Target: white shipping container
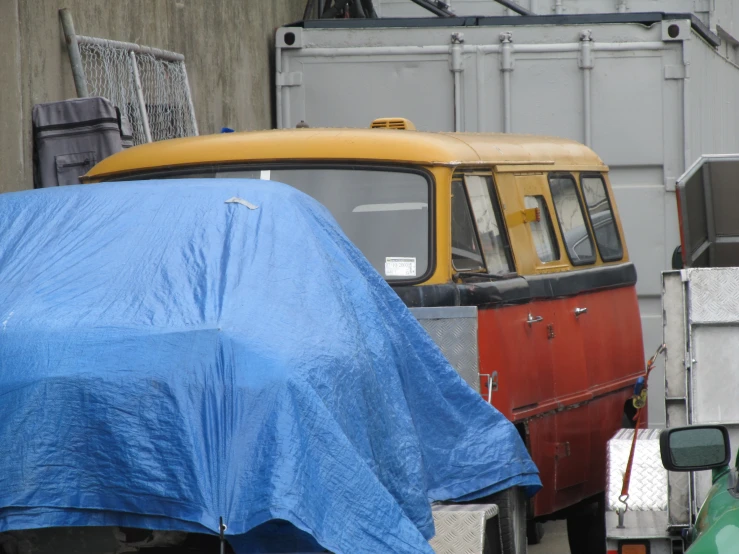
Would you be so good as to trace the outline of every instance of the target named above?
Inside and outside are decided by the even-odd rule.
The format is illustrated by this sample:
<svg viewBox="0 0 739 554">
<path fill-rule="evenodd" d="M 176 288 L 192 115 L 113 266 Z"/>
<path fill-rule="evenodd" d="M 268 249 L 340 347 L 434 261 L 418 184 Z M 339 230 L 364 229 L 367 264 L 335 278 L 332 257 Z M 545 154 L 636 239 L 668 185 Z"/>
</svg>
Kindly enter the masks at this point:
<svg viewBox="0 0 739 554">
<path fill-rule="evenodd" d="M 662 341 L 660 272 L 671 267 L 672 252 L 679 244 L 675 188 L 676 178 L 702 154 L 739 152 L 739 67 L 734 64 L 735 44 L 708 9 L 702 22 L 697 15 L 623 13 L 537 17 L 441 18 L 378 20 L 318 20 L 278 29 L 276 40 L 276 98 L 278 127 L 295 127 L 301 120 L 313 127 L 367 127 L 375 117 L 408 117 L 419 130 L 534 133 L 571 138 L 591 146 L 611 168 L 611 178 L 625 230 L 630 255 L 637 268 L 645 350 L 651 354 Z M 664 372 L 659 367 L 651 377 L 649 416 L 652 426 L 664 425 Z"/>
</svg>

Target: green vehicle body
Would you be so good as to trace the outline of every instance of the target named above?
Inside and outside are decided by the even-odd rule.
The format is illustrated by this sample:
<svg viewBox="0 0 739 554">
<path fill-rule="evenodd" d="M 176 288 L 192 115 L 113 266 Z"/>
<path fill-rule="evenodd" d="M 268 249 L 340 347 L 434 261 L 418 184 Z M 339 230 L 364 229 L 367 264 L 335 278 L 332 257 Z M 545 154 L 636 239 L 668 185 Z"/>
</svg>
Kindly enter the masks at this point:
<svg viewBox="0 0 739 554">
<path fill-rule="evenodd" d="M 690 544 L 686 554 L 736 554 L 739 550 L 739 482 L 736 463 L 732 470 L 728 467 L 713 470 L 713 484 L 706 499 L 699 512 L 695 526 L 691 529 Z"/>
</svg>

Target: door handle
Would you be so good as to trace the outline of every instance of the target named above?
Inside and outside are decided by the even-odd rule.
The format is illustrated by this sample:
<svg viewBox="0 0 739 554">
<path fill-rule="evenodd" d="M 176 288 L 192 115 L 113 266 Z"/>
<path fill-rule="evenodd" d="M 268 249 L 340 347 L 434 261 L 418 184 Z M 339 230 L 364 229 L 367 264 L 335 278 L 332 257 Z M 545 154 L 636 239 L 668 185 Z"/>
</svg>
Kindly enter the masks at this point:
<svg viewBox="0 0 739 554">
<path fill-rule="evenodd" d="M 588 312 L 588 308 L 575 308 L 574 312 L 575 316 L 575 317 L 579 317 L 579 316 Z"/>
<path fill-rule="evenodd" d="M 494 371 L 490 374 L 480 374 L 487 377 L 487 383 L 488 393 L 487 402 L 491 404 L 492 398 L 492 393 L 498 391 L 498 371 Z"/>
<path fill-rule="evenodd" d="M 543 321 L 543 317 L 541 316 L 533 316 L 529 311 L 528 317 L 526 321 L 530 328 L 534 322 L 535 323 Z"/>
</svg>

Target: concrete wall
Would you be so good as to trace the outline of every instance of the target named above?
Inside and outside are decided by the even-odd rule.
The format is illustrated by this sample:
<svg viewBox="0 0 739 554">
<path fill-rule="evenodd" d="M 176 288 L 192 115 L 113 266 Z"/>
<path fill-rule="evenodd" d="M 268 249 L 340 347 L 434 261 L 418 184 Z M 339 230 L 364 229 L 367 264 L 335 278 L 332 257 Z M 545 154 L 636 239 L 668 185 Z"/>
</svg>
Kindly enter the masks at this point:
<svg viewBox="0 0 739 554">
<path fill-rule="evenodd" d="M 272 42 L 275 28 L 301 18 L 306 0 L 0 0 L 0 177 L 0 193 L 32 187 L 31 111 L 34 104 L 65 99 L 76 96 L 58 13 L 59 8 L 71 9 L 77 34 L 137 43 L 184 53 L 201 134 L 217 132 L 223 125 L 241 130 L 272 127 Z"/>
</svg>

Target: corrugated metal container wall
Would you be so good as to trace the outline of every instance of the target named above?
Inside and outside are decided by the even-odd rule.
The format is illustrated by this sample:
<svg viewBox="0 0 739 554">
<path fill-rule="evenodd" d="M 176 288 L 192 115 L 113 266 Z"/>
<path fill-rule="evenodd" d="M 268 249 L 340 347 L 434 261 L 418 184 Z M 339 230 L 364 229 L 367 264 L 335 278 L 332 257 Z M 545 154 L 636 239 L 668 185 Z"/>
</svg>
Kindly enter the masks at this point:
<svg viewBox="0 0 739 554">
<path fill-rule="evenodd" d="M 674 187 L 676 178 L 702 153 L 739 152 L 739 117 L 735 96 L 739 86 L 739 68 L 722 57 L 706 39 L 706 28 L 696 33 L 695 20 L 681 18 L 652 24 L 591 22 L 580 25 L 494 25 L 484 23 L 470 27 L 429 26 L 416 19 L 399 28 L 280 28 L 277 37 L 277 98 L 279 127 L 293 127 L 302 120 L 313 126 L 366 127 L 375 117 L 409 117 L 420 130 L 537 133 L 571 138 L 590 145 L 611 168 L 611 176 L 630 251 L 637 270 L 645 349 L 651 354 L 662 340 L 660 271 L 670 268 L 672 254 L 679 241 Z M 649 418 L 652 425 L 664 424 L 663 369 L 653 372 Z"/>
<path fill-rule="evenodd" d="M 688 101 L 689 139 L 685 147 L 690 165 L 703 154 L 739 153 L 739 123 L 737 114 L 739 113 L 739 67 L 733 62 L 721 56 L 697 40 L 693 40 L 688 44 L 686 60 L 689 64 L 689 78 L 685 80 L 688 88 Z"/>
</svg>

